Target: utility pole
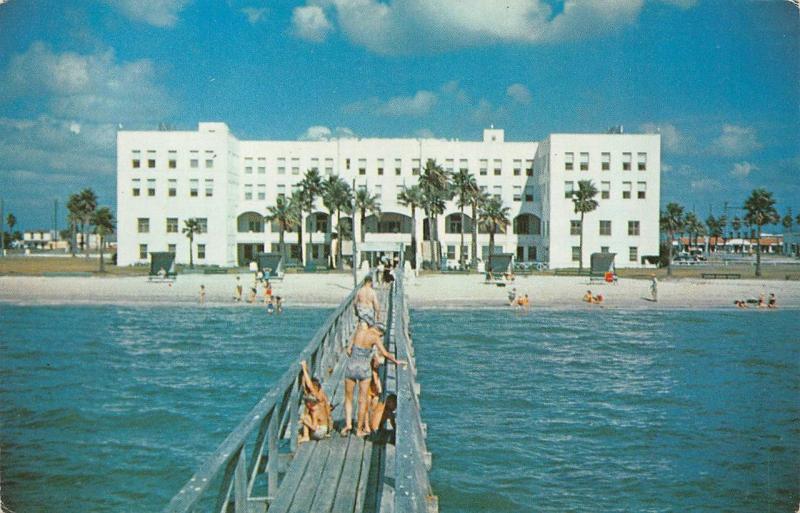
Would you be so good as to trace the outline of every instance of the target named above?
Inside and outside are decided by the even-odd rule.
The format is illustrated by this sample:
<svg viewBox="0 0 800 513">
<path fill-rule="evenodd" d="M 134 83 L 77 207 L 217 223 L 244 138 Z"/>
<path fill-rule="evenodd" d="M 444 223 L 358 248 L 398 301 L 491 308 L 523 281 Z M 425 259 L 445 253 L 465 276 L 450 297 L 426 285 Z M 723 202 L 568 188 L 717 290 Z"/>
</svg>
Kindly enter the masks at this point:
<svg viewBox="0 0 800 513">
<path fill-rule="evenodd" d="M 358 286 L 358 266 L 357 257 L 358 253 L 357 248 L 357 239 L 355 226 L 356 212 L 355 198 L 356 188 L 356 181 L 354 177 L 352 181 L 353 196 L 351 224 L 352 242 L 352 268 L 354 284 L 354 288 Z"/>
<path fill-rule="evenodd" d="M 59 240 L 58 229 L 57 213 L 58 209 L 58 199 L 54 199 L 53 222 L 53 242 L 54 242 Z"/>
</svg>

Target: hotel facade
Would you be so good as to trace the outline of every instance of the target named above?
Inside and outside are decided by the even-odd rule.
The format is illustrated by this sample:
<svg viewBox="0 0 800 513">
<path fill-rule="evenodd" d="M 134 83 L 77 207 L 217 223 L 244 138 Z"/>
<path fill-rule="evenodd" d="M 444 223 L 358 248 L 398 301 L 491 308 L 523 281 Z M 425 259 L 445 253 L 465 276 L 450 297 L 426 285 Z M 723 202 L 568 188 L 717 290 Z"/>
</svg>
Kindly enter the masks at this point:
<svg viewBox="0 0 800 513">
<path fill-rule="evenodd" d="M 227 266 L 247 265 L 259 251 L 279 251 L 277 228 L 263 219 L 279 196 L 289 197 L 307 170 L 316 168 L 323 177 L 336 176 L 379 197 L 382 215 L 365 218 L 365 244 L 358 250 L 410 245 L 412 229 L 417 235 L 419 261 L 430 259 L 429 224 L 423 211 L 416 212 L 416 226 L 412 226 L 411 210 L 398 204 L 397 193 L 416 183 L 427 159 L 433 159 L 447 171 L 470 170 L 482 190 L 500 199 L 510 209 L 508 228 L 495 236 L 496 252 L 515 254 L 516 262 L 541 262 L 552 268 L 576 267 L 579 254 L 580 215 L 575 213 L 571 195 L 580 180 L 591 180 L 598 190 L 598 208 L 584 217 L 583 262 L 588 267 L 591 252 L 616 252 L 616 267 L 644 267 L 659 251 L 660 136 L 656 134 L 552 134 L 540 142 L 506 142 L 503 129 L 485 129 L 481 140 L 343 138 L 320 141 L 239 141 L 224 123 L 201 123 L 196 131 L 118 131 L 117 143 L 118 265 L 146 264 L 150 252 L 173 251 L 179 264 L 189 262 L 189 240 L 181 232 L 185 219 L 197 218 L 202 232 L 195 235 L 193 251 L 196 264 Z M 295 230 L 284 235 L 292 259 L 298 259 L 300 251 L 310 260 L 326 263 L 330 245 L 327 222 L 332 222 L 331 233 L 337 232 L 335 215 L 332 220 L 319 199 L 312 214 L 304 216 L 302 245 Z M 463 220 L 455 201 L 450 201 L 437 226 L 443 256 L 458 262 L 462 251 L 470 259 L 472 217 L 468 207 Z M 486 259 L 489 249 L 489 233 L 478 231 L 478 258 Z M 353 253 L 350 240 L 341 242 L 344 256 Z M 355 216 L 354 233 L 361 233 L 360 215 Z M 464 248 L 459 248 L 462 225 L 465 231 Z"/>
</svg>

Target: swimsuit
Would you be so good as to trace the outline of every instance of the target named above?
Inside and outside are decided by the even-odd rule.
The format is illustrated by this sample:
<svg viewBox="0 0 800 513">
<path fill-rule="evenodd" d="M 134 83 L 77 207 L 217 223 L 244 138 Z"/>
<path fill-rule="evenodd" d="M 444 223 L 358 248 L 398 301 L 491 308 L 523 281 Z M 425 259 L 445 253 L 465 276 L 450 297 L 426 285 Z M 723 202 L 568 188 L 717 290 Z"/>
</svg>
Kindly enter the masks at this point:
<svg viewBox="0 0 800 513">
<path fill-rule="evenodd" d="M 353 345 L 351 354 L 347 363 L 345 371 L 345 378 L 361 381 L 370 379 L 371 375 L 371 368 L 370 363 L 372 350 Z"/>
<path fill-rule="evenodd" d="M 311 434 L 311 438 L 314 440 L 321 440 L 327 436 L 328 434 L 328 426 L 326 425 L 320 425 L 322 426 L 318 426 L 316 430 Z"/>
<path fill-rule="evenodd" d="M 355 313 L 358 320 L 366 323 L 370 327 L 376 326 L 375 314 L 374 309 L 370 306 L 365 306 L 361 304 L 355 304 Z"/>
</svg>

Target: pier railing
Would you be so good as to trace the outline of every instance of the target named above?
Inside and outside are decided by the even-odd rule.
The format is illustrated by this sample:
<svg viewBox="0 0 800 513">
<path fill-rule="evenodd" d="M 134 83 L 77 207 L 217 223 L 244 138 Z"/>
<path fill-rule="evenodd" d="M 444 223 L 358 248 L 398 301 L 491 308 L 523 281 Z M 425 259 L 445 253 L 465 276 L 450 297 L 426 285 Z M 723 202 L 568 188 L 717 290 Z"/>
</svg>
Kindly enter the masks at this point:
<svg viewBox="0 0 800 513">
<path fill-rule="evenodd" d="M 397 398 L 394 469 L 395 484 L 394 489 L 394 511 L 408 513 L 438 513 L 438 498 L 432 494 L 428 473 L 432 467 L 431 455 L 426 446 L 426 426 L 422 420 L 419 399 L 420 388 L 416 381 L 416 363 L 410 331 L 409 312 L 405 290 L 405 281 L 403 273 L 399 272 L 393 287 L 391 297 L 392 323 L 390 334 L 390 349 L 395 351 L 397 358 L 408 362 L 407 367 L 397 366 L 395 383 Z"/>
<path fill-rule="evenodd" d="M 255 511 L 265 511 L 277 492 L 279 484 L 279 472 L 283 472 L 296 451 L 299 415 L 302 399 L 302 385 L 299 379 L 299 362 L 306 359 L 311 373 L 328 377 L 343 353 L 355 326 L 353 307 L 356 290 L 352 291 L 329 317 L 310 342 L 277 383 L 255 406 L 214 452 L 209 456 L 192 477 L 171 500 L 164 513 L 186 513 L 197 510 L 220 512 L 249 513 Z"/>
</svg>

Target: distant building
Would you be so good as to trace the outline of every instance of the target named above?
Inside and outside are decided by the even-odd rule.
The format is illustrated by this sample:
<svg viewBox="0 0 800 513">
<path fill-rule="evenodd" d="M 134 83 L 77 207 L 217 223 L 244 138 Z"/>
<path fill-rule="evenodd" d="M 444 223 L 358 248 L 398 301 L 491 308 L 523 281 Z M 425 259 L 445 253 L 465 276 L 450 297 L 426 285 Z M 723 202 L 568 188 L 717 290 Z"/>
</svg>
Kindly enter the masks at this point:
<svg viewBox="0 0 800 513">
<path fill-rule="evenodd" d="M 709 237 L 701 236 L 696 238 L 681 237 L 679 247 L 686 251 L 695 252 L 706 252 L 713 253 L 722 252 L 738 254 L 754 254 L 757 249 L 758 240 L 755 238 L 735 238 Z M 777 254 L 784 253 L 784 235 L 778 234 L 776 235 L 764 233 L 761 238 L 761 245 L 762 253 Z"/>
<path fill-rule="evenodd" d="M 52 230 L 48 231 L 44 230 L 31 230 L 23 232 L 22 244 L 25 248 L 39 250 L 69 250 L 70 241 L 69 237 L 63 238 Z M 90 233 L 87 238 L 89 250 L 95 250 L 99 249 L 100 239 L 97 234 Z M 83 243 L 84 237 L 82 233 L 76 233 L 76 250 L 83 250 Z M 115 240 L 114 234 L 105 238 L 105 248 L 113 247 Z"/>
<path fill-rule="evenodd" d="M 482 141 L 431 139 L 336 139 L 320 141 L 239 141 L 224 123 L 200 123 L 197 131 L 120 131 L 117 141 L 118 264 L 145 263 L 151 251 L 174 251 L 178 262 L 189 262 L 189 241 L 181 232 L 185 219 L 199 218 L 202 230 L 195 238 L 194 258 L 200 263 L 227 266 L 248 264 L 259 251 L 278 251 L 278 230 L 263 218 L 278 197 L 290 197 L 308 169 L 317 169 L 323 177 L 338 176 L 359 188 L 366 188 L 380 198 L 382 215 L 365 217 L 366 248 L 410 242 L 412 230 L 419 244 L 418 255 L 431 260 L 430 222 L 419 209 L 413 227 L 409 208 L 398 205 L 397 194 L 415 183 L 427 160 L 432 158 L 447 171 L 469 170 L 483 191 L 498 198 L 510 209 L 510 226 L 496 237 L 497 252 L 513 253 L 520 262 L 543 262 L 554 268 L 578 266 L 580 225 L 571 197 L 580 180 L 591 180 L 598 189 L 599 208 L 585 216 L 583 260 L 587 266 L 591 252 L 616 252 L 618 267 L 643 267 L 645 258 L 659 255 L 660 136 L 656 134 L 552 134 L 540 142 L 505 142 L 503 129 L 485 129 Z M 302 244 L 298 243 L 296 231 L 285 234 L 289 253 L 296 261 L 303 252 L 310 260 L 324 262 L 329 252 L 328 223 L 335 238 L 339 228 L 318 200 L 312 214 L 304 218 Z M 471 211 L 468 206 L 463 217 L 452 200 L 438 219 L 437 231 L 444 256 L 453 260 L 470 256 Z M 478 258 L 487 259 L 490 236 L 481 228 L 478 238 Z M 345 215 L 343 222 L 360 234 L 360 215 L 354 221 Z M 351 254 L 351 243 L 345 239 L 342 254 Z M 464 248 L 458 248 L 462 227 L 466 233 Z"/>
</svg>

